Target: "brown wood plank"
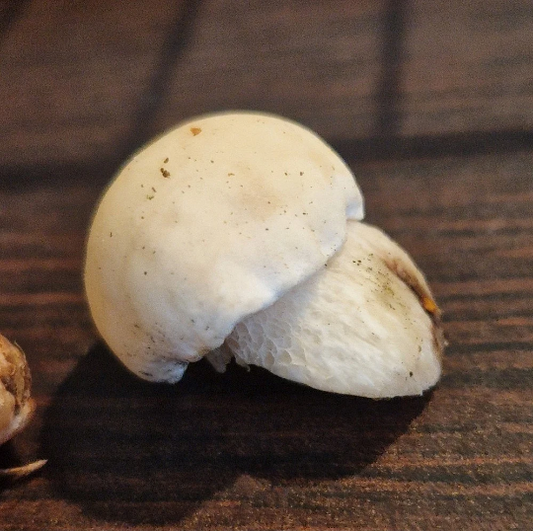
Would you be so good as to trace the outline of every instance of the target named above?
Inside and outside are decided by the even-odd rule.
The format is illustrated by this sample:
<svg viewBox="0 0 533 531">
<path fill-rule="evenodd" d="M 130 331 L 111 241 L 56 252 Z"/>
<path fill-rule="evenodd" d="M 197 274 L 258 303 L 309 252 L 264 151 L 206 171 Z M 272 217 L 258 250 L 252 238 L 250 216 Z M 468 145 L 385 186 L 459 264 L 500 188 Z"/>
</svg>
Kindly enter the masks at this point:
<svg viewBox="0 0 533 531">
<path fill-rule="evenodd" d="M 344 0 L 314 2 L 311 7 L 305 2 L 294 2 L 290 8 L 283 2 L 255 2 L 240 4 L 227 1 L 205 3 L 197 22 L 192 46 L 174 73 L 158 120 L 165 128 L 172 126 L 178 116 L 187 116 L 192 106 L 197 113 L 222 109 L 243 108 L 260 109 L 285 115 L 305 123 L 325 136 L 362 137 L 374 135 L 376 125 L 376 99 L 374 95 L 381 76 L 381 29 L 385 2 L 348 2 Z"/>
<path fill-rule="evenodd" d="M 417 139 L 416 149 L 423 147 L 426 136 L 456 143 L 456 135 L 473 134 L 475 143 L 509 144 L 518 139 L 532 145 L 533 14 L 528 0 L 470 2 L 435 0 L 429 2 L 336 0 L 308 2 L 233 2 L 228 0 L 160 2 L 78 1 L 65 4 L 36 0 L 21 3 L 13 17 L 5 9 L 6 27 L 0 38 L 0 84 L 2 136 L 0 163 L 9 166 L 75 162 L 108 159 L 119 160 L 153 135 L 196 113 L 232 108 L 253 108 L 280 113 L 301 121 L 335 141 L 373 140 L 372 150 L 386 150 L 393 139 Z"/>
<path fill-rule="evenodd" d="M 431 2 L 417 1 L 408 3 L 405 52 L 406 59 L 402 67 L 402 133 L 406 135 L 438 135 L 460 131 L 482 131 L 531 129 L 533 125 L 533 64 L 533 8 L 528 0 L 490 1 L 477 0 L 468 2 L 436 0 Z"/>
<path fill-rule="evenodd" d="M 180 28 L 179 23 L 186 8 L 186 1 L 161 0 L 151 6 L 140 0 L 125 3 L 117 1 L 103 2 L 98 0 L 49 3 L 45 0 L 34 0 L 24 3 L 22 16 L 9 28 L 0 44 L 0 93 L 4 102 L 1 117 L 3 141 L 0 145 L 0 159 L 3 164 L 18 165 L 41 163 L 69 162 L 114 156 L 116 152 L 132 149 L 128 145 L 132 127 L 140 125 L 136 121 L 137 114 L 142 111 L 151 80 L 159 67 L 169 32 Z"/>
</svg>

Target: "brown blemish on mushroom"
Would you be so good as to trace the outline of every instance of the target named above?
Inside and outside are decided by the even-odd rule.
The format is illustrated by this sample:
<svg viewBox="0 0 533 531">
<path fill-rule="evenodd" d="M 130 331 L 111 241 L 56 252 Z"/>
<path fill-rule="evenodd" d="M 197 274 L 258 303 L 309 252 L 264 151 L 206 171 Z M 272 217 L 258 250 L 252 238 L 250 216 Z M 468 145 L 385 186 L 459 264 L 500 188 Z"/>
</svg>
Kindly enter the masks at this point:
<svg viewBox="0 0 533 531">
<path fill-rule="evenodd" d="M 422 305 L 427 312 L 431 314 L 436 314 L 434 313 L 438 312 L 438 308 L 434 300 L 431 298 L 427 296 L 423 296 L 421 300 L 422 301 Z"/>
<path fill-rule="evenodd" d="M 160 168 L 160 171 L 163 177 L 165 178 L 169 178 L 171 174 L 170 173 L 169 171 L 164 169 L 165 168 Z M 166 160 L 168 160 L 167 158 Z"/>
<path fill-rule="evenodd" d="M 433 324 L 432 330 L 433 338 L 433 347 L 439 358 L 442 359 L 444 349 L 447 344 L 441 324 L 441 311 L 427 289 L 413 274 L 408 271 L 396 260 L 389 261 L 384 260 L 387 267 L 401 279 L 414 293 L 420 301 L 420 303 L 429 316 Z"/>
<path fill-rule="evenodd" d="M 194 137 L 195 136 L 196 136 L 202 132 L 202 129 L 198 127 L 191 127 L 190 130 Z"/>
</svg>

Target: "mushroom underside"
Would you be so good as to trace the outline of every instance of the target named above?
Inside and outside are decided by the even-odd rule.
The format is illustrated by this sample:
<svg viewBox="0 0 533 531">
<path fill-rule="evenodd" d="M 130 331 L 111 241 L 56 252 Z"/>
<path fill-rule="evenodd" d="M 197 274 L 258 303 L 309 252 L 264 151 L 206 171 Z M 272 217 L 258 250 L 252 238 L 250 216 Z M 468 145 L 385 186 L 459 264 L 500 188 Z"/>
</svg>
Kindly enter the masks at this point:
<svg viewBox="0 0 533 531">
<path fill-rule="evenodd" d="M 436 384 L 441 374 L 441 357 L 444 344 L 439 313 L 425 279 L 408 254 L 381 231 L 364 223 L 353 221 L 348 223 L 348 237 L 342 250 L 331 259 L 323 269 L 301 285 L 295 287 L 271 306 L 241 321 L 226 340 L 227 350 L 219 349 L 207 358 L 221 371 L 233 354 L 238 363 L 258 365 L 282 377 L 327 391 L 373 398 L 387 398 L 397 396 L 418 395 Z"/>
</svg>

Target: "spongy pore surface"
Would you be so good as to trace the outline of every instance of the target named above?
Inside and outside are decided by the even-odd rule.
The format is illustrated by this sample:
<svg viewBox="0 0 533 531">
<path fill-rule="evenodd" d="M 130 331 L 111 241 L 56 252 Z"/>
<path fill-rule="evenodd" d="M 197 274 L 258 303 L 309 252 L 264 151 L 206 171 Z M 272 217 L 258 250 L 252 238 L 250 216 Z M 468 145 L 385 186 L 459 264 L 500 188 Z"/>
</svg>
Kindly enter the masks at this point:
<svg viewBox="0 0 533 531">
<path fill-rule="evenodd" d="M 226 341 L 239 363 L 259 365 L 282 377 L 327 391 L 377 398 L 420 394 L 436 383 L 440 375 L 441 344 L 438 327 L 420 302 L 424 297 L 431 298 L 427 283 L 407 254 L 377 228 L 354 221 L 348 223 L 348 237 L 343 249 L 331 259 L 324 268 L 302 284 L 294 288 L 271 306 L 241 321 Z"/>
</svg>

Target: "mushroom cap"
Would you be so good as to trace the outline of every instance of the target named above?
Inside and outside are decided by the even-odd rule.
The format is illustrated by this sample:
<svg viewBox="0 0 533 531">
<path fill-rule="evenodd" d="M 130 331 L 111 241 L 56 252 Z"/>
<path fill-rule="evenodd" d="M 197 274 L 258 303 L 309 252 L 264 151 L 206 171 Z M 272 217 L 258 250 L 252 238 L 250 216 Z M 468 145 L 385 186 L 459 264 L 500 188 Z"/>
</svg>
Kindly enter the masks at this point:
<svg viewBox="0 0 533 531">
<path fill-rule="evenodd" d="M 346 219 L 362 219 L 363 200 L 352 173 L 342 160 L 321 138 L 302 126 L 276 116 L 250 112 L 235 112 L 203 116 L 187 121 L 146 147 L 132 158 L 118 174 L 103 196 L 94 216 L 87 244 L 85 275 L 86 293 L 93 319 L 101 335 L 111 349 L 131 371 L 147 380 L 174 382 L 180 379 L 188 362 L 195 361 L 221 344 L 240 320 L 272 304 L 286 292 L 315 273 L 342 247 L 346 233 Z"/>
<path fill-rule="evenodd" d="M 294 288 L 271 306 L 241 321 L 227 339 L 227 344 L 239 363 L 261 366 L 279 376 L 323 390 L 372 398 L 388 398 L 397 396 L 418 395 L 436 384 L 440 376 L 443 341 L 438 312 L 425 279 L 405 251 L 378 229 L 352 220 L 348 225 L 348 236 L 344 247 L 328 262 L 327 266 L 303 283 Z"/>
</svg>

